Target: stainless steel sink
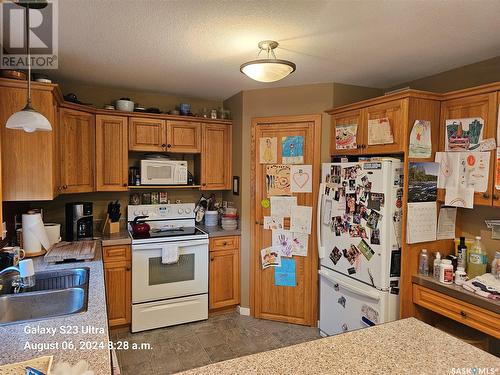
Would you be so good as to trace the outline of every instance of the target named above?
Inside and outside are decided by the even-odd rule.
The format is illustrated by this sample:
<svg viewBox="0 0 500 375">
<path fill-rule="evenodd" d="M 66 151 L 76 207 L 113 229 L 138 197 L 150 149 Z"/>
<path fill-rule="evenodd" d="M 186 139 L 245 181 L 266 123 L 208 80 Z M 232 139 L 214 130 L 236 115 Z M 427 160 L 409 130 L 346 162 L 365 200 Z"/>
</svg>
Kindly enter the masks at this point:
<svg viewBox="0 0 500 375">
<path fill-rule="evenodd" d="M 50 318 L 83 312 L 87 310 L 88 294 L 89 268 L 83 267 L 81 268 L 56 270 L 50 271 L 44 271 L 35 273 L 36 284 L 33 288 L 23 289 L 21 293 L 15 294 L 9 293 L 0 295 L 0 326 L 3 325 Z M 9 285 L 9 281 L 13 280 L 15 276 L 8 274 L 0 278 L 0 284 Z M 4 294 L 6 289 L 4 286 L 3 291 Z"/>
</svg>

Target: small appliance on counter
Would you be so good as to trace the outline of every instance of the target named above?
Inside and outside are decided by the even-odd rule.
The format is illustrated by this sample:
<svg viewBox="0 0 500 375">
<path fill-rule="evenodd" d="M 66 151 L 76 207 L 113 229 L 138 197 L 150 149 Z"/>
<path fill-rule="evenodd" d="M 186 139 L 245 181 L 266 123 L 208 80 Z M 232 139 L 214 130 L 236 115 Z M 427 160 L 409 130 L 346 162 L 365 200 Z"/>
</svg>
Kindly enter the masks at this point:
<svg viewBox="0 0 500 375">
<path fill-rule="evenodd" d="M 76 202 L 72 203 L 66 203 L 66 241 L 76 241 L 93 239 L 93 206 L 92 202 Z"/>
</svg>

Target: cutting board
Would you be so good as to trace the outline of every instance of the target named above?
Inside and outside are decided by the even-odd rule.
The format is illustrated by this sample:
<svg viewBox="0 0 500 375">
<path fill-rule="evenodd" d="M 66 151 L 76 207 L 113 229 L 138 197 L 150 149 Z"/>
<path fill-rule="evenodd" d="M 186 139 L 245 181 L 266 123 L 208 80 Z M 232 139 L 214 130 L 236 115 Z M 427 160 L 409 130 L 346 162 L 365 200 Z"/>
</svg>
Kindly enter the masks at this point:
<svg viewBox="0 0 500 375">
<path fill-rule="evenodd" d="M 27 366 L 31 367 L 43 372 L 45 374 L 50 374 L 50 371 L 53 359 L 53 356 L 43 356 L 26 361 L 0 366 L 0 374 L 7 375 L 25 375 Z"/>
<path fill-rule="evenodd" d="M 47 253 L 44 257 L 44 260 L 49 263 L 63 262 L 63 261 L 71 259 L 72 260 L 90 260 L 94 259 L 96 246 L 97 241 L 90 240 L 88 241 L 60 242 L 54 245 Z"/>
</svg>

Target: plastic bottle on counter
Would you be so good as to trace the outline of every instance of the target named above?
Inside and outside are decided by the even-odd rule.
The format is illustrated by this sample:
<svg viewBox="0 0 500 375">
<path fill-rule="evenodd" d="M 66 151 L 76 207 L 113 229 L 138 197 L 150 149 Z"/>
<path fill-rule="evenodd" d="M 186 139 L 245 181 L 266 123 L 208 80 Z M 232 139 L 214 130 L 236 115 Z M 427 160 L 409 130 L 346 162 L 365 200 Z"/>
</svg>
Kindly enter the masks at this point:
<svg viewBox="0 0 500 375">
<path fill-rule="evenodd" d="M 500 252 L 497 251 L 491 265 L 491 273 L 497 278 L 495 279 L 500 279 Z"/>
<path fill-rule="evenodd" d="M 469 252 L 468 265 L 468 275 L 470 280 L 478 276 L 482 275 L 486 273 L 487 260 L 487 256 L 485 252 L 482 247 L 481 238 L 480 236 L 476 236 L 473 244 Z"/>
<path fill-rule="evenodd" d="M 457 266 L 459 267 L 463 267 L 465 271 L 467 264 L 467 247 L 465 243 L 465 237 L 460 237 L 460 242 L 457 248 L 458 263 Z"/>
<path fill-rule="evenodd" d="M 439 281 L 444 284 L 452 284 L 453 282 L 453 268 L 452 261 L 448 259 L 444 259 L 441 261 L 440 272 L 440 276 Z"/>
<path fill-rule="evenodd" d="M 466 282 L 467 278 L 467 275 L 464 268 L 460 266 L 458 268 L 457 266 L 457 271 L 455 273 L 455 284 L 457 285 L 461 285 Z"/>
<path fill-rule="evenodd" d="M 429 275 L 429 258 L 427 253 L 427 249 L 422 249 L 420 254 L 419 257 L 419 270 L 418 272 L 420 275 L 427 276 Z"/>
<path fill-rule="evenodd" d="M 433 265 L 433 275 L 434 279 L 439 280 L 440 270 L 441 259 L 441 255 L 439 251 L 437 251 L 435 257 Z"/>
</svg>

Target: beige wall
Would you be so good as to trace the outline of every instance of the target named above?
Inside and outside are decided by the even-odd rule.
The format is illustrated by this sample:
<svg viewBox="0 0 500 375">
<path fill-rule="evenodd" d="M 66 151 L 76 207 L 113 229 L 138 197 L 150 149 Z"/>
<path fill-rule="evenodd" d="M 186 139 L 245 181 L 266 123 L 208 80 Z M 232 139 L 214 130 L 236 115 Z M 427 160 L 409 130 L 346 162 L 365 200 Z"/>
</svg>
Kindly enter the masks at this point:
<svg viewBox="0 0 500 375">
<path fill-rule="evenodd" d="M 386 91 L 408 86 L 414 89 L 424 90 L 438 92 L 443 92 L 457 90 L 494 82 L 500 81 L 500 56 L 472 64 L 450 70 L 434 75 L 403 83 L 387 89 Z"/>
<path fill-rule="evenodd" d="M 241 306 L 246 307 L 250 306 L 249 293 L 250 259 L 251 243 L 250 232 L 251 228 L 250 215 L 251 206 L 250 191 L 252 184 L 250 177 L 251 155 L 251 119 L 257 117 L 291 115 L 322 114 L 322 127 L 321 158 L 322 162 L 330 162 L 329 150 L 330 122 L 329 116 L 324 111 L 336 105 L 341 105 L 379 95 L 381 91 L 377 89 L 361 88 L 349 85 L 327 83 L 287 87 L 244 91 L 224 101 L 224 107 L 231 109 L 233 116 L 233 170 L 235 175 L 241 175 L 240 185 L 241 191 L 240 199 L 241 257 Z"/>
<path fill-rule="evenodd" d="M 128 97 L 141 106 L 146 108 L 151 107 L 157 107 L 164 112 L 173 109 L 181 103 L 189 103 L 192 107 L 192 112 L 196 114 L 203 108 L 212 109 L 216 109 L 222 106 L 222 101 L 200 99 L 202 98 L 187 97 L 175 94 L 152 92 L 137 90 L 113 88 L 80 82 L 68 81 L 63 81 L 59 83 L 64 95 L 71 93 L 76 94 L 79 100 L 85 103 L 90 103 L 98 108 L 102 108 L 107 104 L 114 104 L 114 101 L 123 97 Z"/>
<path fill-rule="evenodd" d="M 499 220 L 500 211 L 498 208 L 477 206 L 473 209 L 460 209 L 460 222 L 459 226 L 461 227 L 462 231 L 458 234 L 472 239 L 476 236 L 481 236 L 483 245 L 488 255 L 488 261 L 491 262 L 495 255 L 496 250 L 500 252 L 500 240 L 495 240 L 491 239 L 491 229 L 488 229 L 485 223 L 485 220 Z"/>
</svg>

